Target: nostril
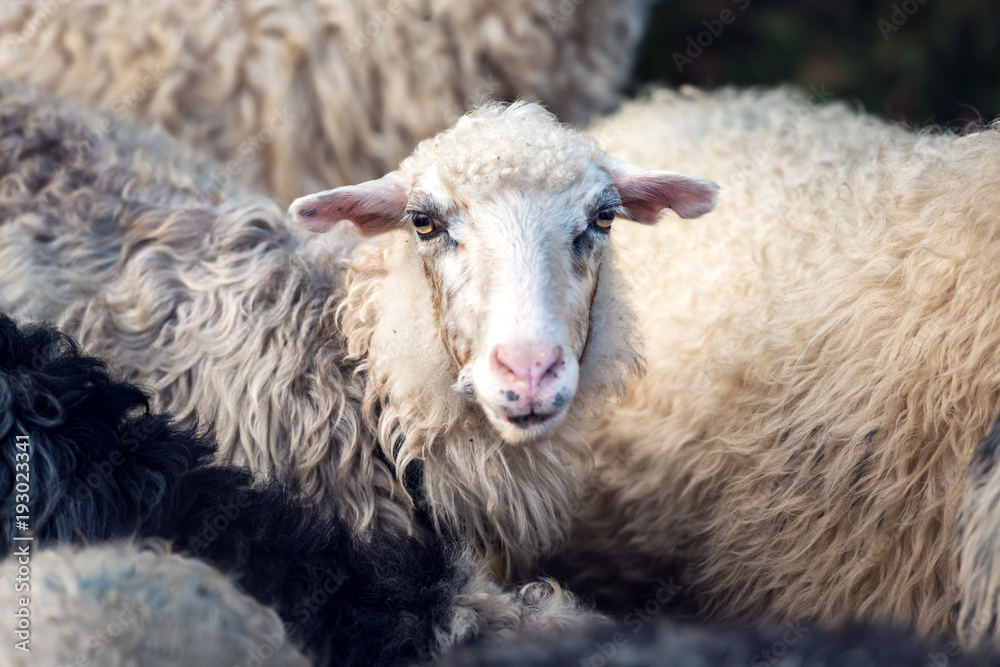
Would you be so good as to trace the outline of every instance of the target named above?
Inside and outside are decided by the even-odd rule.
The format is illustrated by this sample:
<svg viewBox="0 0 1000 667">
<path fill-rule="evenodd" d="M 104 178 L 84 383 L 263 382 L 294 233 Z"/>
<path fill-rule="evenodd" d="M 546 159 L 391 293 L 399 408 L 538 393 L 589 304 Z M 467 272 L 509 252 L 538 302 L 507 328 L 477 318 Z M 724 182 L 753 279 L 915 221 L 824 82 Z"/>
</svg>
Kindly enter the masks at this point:
<svg viewBox="0 0 1000 667">
<path fill-rule="evenodd" d="M 510 354 L 505 347 L 501 345 L 497 345 L 494 349 L 491 359 L 491 367 L 494 372 L 509 382 L 520 382 L 530 383 L 530 368 L 524 368 L 513 355 Z"/>
<path fill-rule="evenodd" d="M 540 384 L 548 380 L 556 377 L 564 365 L 564 355 L 562 346 L 555 346 L 549 353 L 545 361 L 539 365 L 542 370 L 537 374 Z"/>
</svg>

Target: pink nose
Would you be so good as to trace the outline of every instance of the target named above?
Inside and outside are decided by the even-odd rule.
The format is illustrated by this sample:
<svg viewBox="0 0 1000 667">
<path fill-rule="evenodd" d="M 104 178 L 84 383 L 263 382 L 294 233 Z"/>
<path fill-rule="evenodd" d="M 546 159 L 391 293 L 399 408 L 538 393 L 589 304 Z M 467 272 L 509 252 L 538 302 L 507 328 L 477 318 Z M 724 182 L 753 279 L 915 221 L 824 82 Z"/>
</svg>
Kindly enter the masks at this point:
<svg viewBox="0 0 1000 667">
<path fill-rule="evenodd" d="M 559 370 L 564 366 L 564 354 L 561 346 L 552 346 L 535 342 L 513 345 L 496 345 L 491 356 L 491 366 L 493 371 L 507 383 L 514 385 L 527 394 L 524 398 L 530 401 L 557 379 Z M 515 401 L 520 400 L 511 396 L 509 400 Z"/>
</svg>

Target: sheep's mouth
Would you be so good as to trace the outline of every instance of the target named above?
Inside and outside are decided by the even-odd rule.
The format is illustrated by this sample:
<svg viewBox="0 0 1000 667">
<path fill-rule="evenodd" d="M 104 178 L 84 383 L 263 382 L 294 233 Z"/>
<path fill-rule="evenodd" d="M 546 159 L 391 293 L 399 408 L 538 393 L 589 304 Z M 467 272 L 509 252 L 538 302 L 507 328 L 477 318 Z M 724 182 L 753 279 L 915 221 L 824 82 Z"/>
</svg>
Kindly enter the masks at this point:
<svg viewBox="0 0 1000 667">
<path fill-rule="evenodd" d="M 546 422 L 558 416 L 558 412 L 554 413 L 542 414 L 532 412 L 525 415 L 519 415 L 515 416 L 509 415 L 504 415 L 504 418 L 511 424 L 519 428 L 526 429 Z"/>
<path fill-rule="evenodd" d="M 524 445 L 548 437 L 562 420 L 566 413 L 566 408 L 551 412 L 545 413 L 532 412 L 525 414 L 514 415 L 491 410 L 494 423 L 501 435 L 511 445 Z"/>
</svg>

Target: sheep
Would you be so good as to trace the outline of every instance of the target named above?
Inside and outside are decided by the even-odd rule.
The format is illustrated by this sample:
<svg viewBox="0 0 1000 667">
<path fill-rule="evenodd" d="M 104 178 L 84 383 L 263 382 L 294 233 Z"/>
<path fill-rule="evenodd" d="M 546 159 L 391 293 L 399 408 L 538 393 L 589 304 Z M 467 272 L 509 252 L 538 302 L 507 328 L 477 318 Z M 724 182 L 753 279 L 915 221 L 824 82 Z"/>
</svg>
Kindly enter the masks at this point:
<svg viewBox="0 0 1000 667">
<path fill-rule="evenodd" d="M 207 578 L 216 580 L 226 574 L 260 603 L 274 608 L 286 624 L 288 637 L 320 665 L 389 665 L 429 659 L 476 635 L 505 637 L 523 628 L 564 628 L 601 619 L 552 582 L 534 581 L 514 592 L 503 590 L 472 563 L 466 553 L 444 542 L 388 534 L 358 535 L 334 512 L 324 517 L 300 505 L 275 481 L 256 481 L 246 468 L 210 465 L 216 445 L 209 434 L 172 423 L 168 415 L 150 413 L 148 396 L 137 387 L 116 379 L 101 360 L 83 355 L 74 341 L 48 326 L 19 327 L 8 317 L 0 314 L 0 454 L 0 556 L 19 556 L 23 544 L 31 551 L 70 542 L 97 544 L 137 537 L 164 540 L 179 554 L 199 559 L 221 571 Z M 63 552 L 46 562 L 57 575 L 89 579 L 90 569 L 102 556 Z M 126 548 L 112 560 L 111 574 L 129 576 L 128 558 L 139 558 Z M 163 565 L 165 576 L 179 576 L 191 568 L 176 559 Z M 76 625 L 70 651 L 89 634 L 89 625 Z M 194 603 L 178 590 L 176 610 L 191 608 Z M 24 527 L 14 523 L 19 515 L 30 526 L 32 541 L 24 542 Z M 58 610 L 46 611 L 44 597 L 31 608 L 57 616 Z M 244 642 L 244 629 L 222 640 Z M 27 498 L 14 482 L 30 481 Z M 152 584 L 145 595 L 167 594 Z M 122 600 L 134 586 L 125 581 Z M 194 618 L 214 613 L 211 605 Z M 102 600 L 83 600 L 88 609 Z M 57 593 L 76 597 L 72 589 Z M 83 569 L 71 575 L 75 562 Z"/>
<path fill-rule="evenodd" d="M 213 667 L 244 664 L 271 665 L 278 667 L 309 667 L 312 663 L 289 642 L 277 613 L 237 590 L 229 578 L 201 562 L 169 553 L 165 545 L 154 543 L 143 548 L 131 544 L 107 545 L 82 549 L 64 547 L 33 553 L 29 560 L 30 575 L 20 576 L 18 558 L 12 557 L 0 565 L 0 578 L 23 583 L 23 594 L 0 594 L 0 614 L 24 626 L 22 637 L 0 643 L 0 660 L 9 667 L 33 667 L 39 665 L 177 665 Z"/>
<path fill-rule="evenodd" d="M 338 229 L 324 238 L 290 226 L 271 200 L 238 195 L 207 202 L 185 187 L 194 176 L 159 176 L 128 134 L 114 129 L 99 143 L 82 138 L 87 113 L 12 85 L 0 100 L 4 146 L 0 172 L 0 291 L 20 315 L 52 319 L 96 354 L 114 359 L 129 377 L 156 387 L 159 407 L 187 421 L 198 411 L 214 417 L 220 442 L 220 459 L 290 480 L 298 494 L 321 507 L 335 500 L 353 527 L 411 534 L 442 533 L 470 546 L 501 580 L 512 580 L 561 541 L 577 508 L 591 459 L 580 432 L 642 367 L 633 321 L 608 238 L 616 214 L 648 222 L 667 206 L 686 218 L 701 215 L 713 206 L 715 184 L 673 172 L 646 170 L 608 157 L 592 140 L 561 124 L 536 104 L 487 105 L 420 145 L 398 170 L 376 180 L 298 199 L 291 215 L 313 231 L 331 230 L 340 217 L 352 219 L 360 233 Z"/>
<path fill-rule="evenodd" d="M 201 187 L 213 193 L 233 180 L 261 189 L 285 202 L 302 193 L 379 177 L 394 167 L 422 139 L 450 125 L 467 107 L 487 97 L 539 99 L 568 121 L 583 122 L 590 114 L 611 108 L 630 71 L 633 56 L 651 0 L 447 0 L 309 0 L 190 0 L 184 3 L 90 0 L 80 2 L 13 0 L 0 6 L 0 69 L 6 77 L 43 87 L 55 94 L 104 108 L 114 124 L 130 119 L 161 126 L 190 145 L 206 149 L 221 163 Z"/>
<path fill-rule="evenodd" d="M 951 609 L 964 598 L 995 606 L 995 586 L 973 595 L 966 584 L 996 545 L 993 541 L 962 542 L 995 527 L 988 523 L 959 537 L 955 525 L 968 485 L 965 471 L 1000 405 L 1000 253 L 1000 128 L 996 125 L 962 136 L 943 131 L 914 132 L 827 102 L 822 88 L 808 96 L 783 89 L 703 91 L 658 92 L 591 128 L 622 159 L 698 173 L 721 183 L 720 205 L 702 221 L 661 224 L 651 233 L 624 225 L 619 231 L 621 269 L 631 280 L 650 370 L 587 436 L 597 458 L 593 495 L 549 571 L 564 573 L 571 591 L 596 597 L 600 609 L 628 608 L 649 582 L 666 573 L 676 574 L 704 618 L 734 621 L 805 619 L 832 626 L 868 619 L 898 624 L 926 635 L 957 630 Z M 979 633 L 995 636 L 995 624 L 986 623 Z"/>
<path fill-rule="evenodd" d="M 987 435 L 980 443 L 966 473 L 966 489 L 962 499 L 956 526 L 956 540 L 959 545 L 957 582 L 959 587 L 955 615 L 957 633 L 965 645 L 979 645 L 995 639 L 1000 601 L 1000 587 L 997 564 L 994 556 L 1000 535 L 1000 517 L 996 516 L 998 486 L 996 462 L 1000 447 L 1000 416 L 998 416 Z"/>
<path fill-rule="evenodd" d="M 436 663 L 437 667 L 540 667 L 552 665 L 569 665 L 588 667 L 788 667 L 804 665 L 820 667 L 983 667 L 1000 665 L 997 653 L 961 651 L 956 643 L 940 637 L 925 643 L 904 632 L 884 627 L 854 627 L 842 633 L 833 634 L 811 625 L 795 622 L 755 629 L 707 626 L 666 617 L 651 619 L 643 625 L 587 627 L 571 632 L 534 634 L 503 643 L 484 641 L 459 648 Z"/>
</svg>

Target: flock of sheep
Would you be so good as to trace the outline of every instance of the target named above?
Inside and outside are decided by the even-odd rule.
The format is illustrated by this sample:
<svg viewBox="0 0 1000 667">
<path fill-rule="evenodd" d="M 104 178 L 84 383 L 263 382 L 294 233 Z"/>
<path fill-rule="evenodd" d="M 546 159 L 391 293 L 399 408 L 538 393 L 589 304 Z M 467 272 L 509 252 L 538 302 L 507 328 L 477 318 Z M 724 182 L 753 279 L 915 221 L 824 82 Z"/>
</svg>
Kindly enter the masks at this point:
<svg viewBox="0 0 1000 667">
<path fill-rule="evenodd" d="M 403 0 L 192 0 L 185 3 L 15 0 L 0 7 L 0 143 L 0 537 L 0 613 L 15 630 L 0 646 L 5 664 L 210 665 L 582 664 L 775 665 L 996 664 L 1000 599 L 1000 467 L 1000 310 L 1000 136 L 998 125 L 970 133 L 914 132 L 830 102 L 826 90 L 658 90 L 616 107 L 648 0 L 451 1 Z M 33 540 L 25 551 L 17 516 L 27 516 Z"/>
</svg>

